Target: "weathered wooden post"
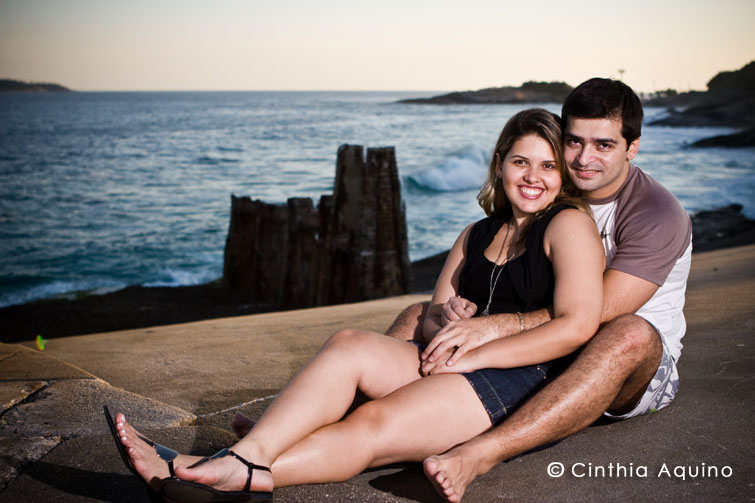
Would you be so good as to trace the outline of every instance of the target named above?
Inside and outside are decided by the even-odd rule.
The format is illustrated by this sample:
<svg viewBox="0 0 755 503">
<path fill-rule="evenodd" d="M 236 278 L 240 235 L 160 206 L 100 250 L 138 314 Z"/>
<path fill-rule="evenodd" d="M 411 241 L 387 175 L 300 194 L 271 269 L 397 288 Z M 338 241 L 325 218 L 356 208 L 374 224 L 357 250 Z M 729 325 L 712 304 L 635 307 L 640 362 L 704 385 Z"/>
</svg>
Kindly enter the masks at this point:
<svg viewBox="0 0 755 503">
<path fill-rule="evenodd" d="M 367 150 L 366 162 L 361 146 L 342 145 L 338 150 L 334 191 L 333 196 L 323 195 L 316 211 L 310 198 L 291 198 L 286 205 L 273 205 L 232 196 L 231 221 L 226 245 L 223 282 L 231 291 L 248 296 L 255 302 L 285 308 L 294 308 L 356 301 L 402 294 L 408 291 L 410 270 L 404 206 L 401 200 L 400 187 L 394 149 L 390 147 Z"/>
<path fill-rule="evenodd" d="M 286 278 L 288 251 L 288 229 L 289 223 L 287 206 L 268 204 L 258 200 L 253 201 L 247 197 L 239 198 L 232 195 L 231 218 L 224 256 L 224 266 L 223 283 L 231 292 L 249 295 L 254 302 L 270 306 L 280 306 Z"/>
</svg>

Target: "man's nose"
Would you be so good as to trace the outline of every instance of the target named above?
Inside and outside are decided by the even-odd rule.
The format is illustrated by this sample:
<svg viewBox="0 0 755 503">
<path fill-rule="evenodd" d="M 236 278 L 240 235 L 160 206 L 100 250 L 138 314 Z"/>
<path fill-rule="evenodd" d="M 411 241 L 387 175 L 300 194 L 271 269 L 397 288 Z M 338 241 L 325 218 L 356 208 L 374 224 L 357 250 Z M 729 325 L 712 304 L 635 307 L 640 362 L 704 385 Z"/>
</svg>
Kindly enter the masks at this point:
<svg viewBox="0 0 755 503">
<path fill-rule="evenodd" d="M 575 159 L 579 166 L 584 166 L 590 163 L 593 157 L 593 153 L 589 145 L 586 145 L 581 147 L 575 158 Z"/>
</svg>

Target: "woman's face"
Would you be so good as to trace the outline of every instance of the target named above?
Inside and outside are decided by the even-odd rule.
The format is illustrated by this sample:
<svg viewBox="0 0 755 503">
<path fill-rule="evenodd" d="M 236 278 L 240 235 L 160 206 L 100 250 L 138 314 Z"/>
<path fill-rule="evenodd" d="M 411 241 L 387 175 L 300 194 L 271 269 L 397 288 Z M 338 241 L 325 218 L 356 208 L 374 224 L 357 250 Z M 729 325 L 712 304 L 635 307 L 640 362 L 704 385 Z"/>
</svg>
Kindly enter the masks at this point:
<svg viewBox="0 0 755 503">
<path fill-rule="evenodd" d="M 515 218 L 522 218 L 533 214 L 545 208 L 554 201 L 561 189 L 561 178 L 558 168 L 556 158 L 548 142 L 536 135 L 531 134 L 519 138 L 515 141 L 505 158 L 499 161 L 496 170 L 497 175 L 502 179 L 505 193 L 512 206 L 513 213 Z"/>
</svg>

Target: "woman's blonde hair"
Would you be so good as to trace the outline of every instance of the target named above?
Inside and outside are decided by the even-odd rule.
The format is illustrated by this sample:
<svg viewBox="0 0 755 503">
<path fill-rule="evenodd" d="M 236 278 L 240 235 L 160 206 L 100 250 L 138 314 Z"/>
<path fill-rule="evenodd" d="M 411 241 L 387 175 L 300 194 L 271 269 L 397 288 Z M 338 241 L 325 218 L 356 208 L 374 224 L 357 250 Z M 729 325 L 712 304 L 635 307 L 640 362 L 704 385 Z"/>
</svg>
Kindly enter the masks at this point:
<svg viewBox="0 0 755 503">
<path fill-rule="evenodd" d="M 558 171 L 560 175 L 562 185 L 559 193 L 553 202 L 530 219 L 520 234 L 520 240 L 524 238 L 531 223 L 544 214 L 555 204 L 571 204 L 591 215 L 590 207 L 581 196 L 579 189 L 573 184 L 567 173 L 563 152 L 560 118 L 555 114 L 540 108 L 534 108 L 521 111 L 511 117 L 502 129 L 491 157 L 487 179 L 483 184 L 477 197 L 479 204 L 488 216 L 494 216 L 501 217 L 507 220 L 513 215 L 511 205 L 505 194 L 502 182 L 496 174 L 497 163 L 496 157 L 503 161 L 515 142 L 520 138 L 529 135 L 535 135 L 547 142 L 553 151 Z"/>
</svg>

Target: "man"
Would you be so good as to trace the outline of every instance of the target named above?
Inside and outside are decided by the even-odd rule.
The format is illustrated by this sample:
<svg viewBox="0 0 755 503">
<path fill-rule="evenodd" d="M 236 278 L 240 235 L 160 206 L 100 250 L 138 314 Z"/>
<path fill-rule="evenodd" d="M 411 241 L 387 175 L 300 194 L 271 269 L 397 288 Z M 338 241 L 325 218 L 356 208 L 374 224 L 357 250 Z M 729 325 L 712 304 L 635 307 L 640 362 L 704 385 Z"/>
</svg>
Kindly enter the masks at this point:
<svg viewBox="0 0 755 503">
<path fill-rule="evenodd" d="M 591 205 L 607 256 L 607 268 L 605 272 L 601 330 L 578 352 L 574 360 L 560 375 L 534 395 L 498 427 L 443 454 L 428 458 L 424 463 L 425 472 L 446 501 L 459 502 L 470 482 L 502 461 L 583 430 L 603 414 L 620 420 L 657 410 L 671 403 L 678 386 L 677 362 L 686 325 L 682 311 L 691 255 L 691 220 L 672 194 L 631 163 L 639 147 L 643 112 L 639 99 L 625 83 L 606 79 L 591 79 L 573 90 L 562 107 L 565 157 L 570 176 Z M 548 322 L 552 314 L 547 310 L 522 314 L 505 314 L 472 318 L 478 307 L 463 299 L 451 299 L 443 311 L 444 331 L 474 334 L 480 344 Z M 390 334 L 395 337 L 412 338 L 422 308 L 416 304 L 400 315 Z M 463 354 L 456 354 L 448 362 L 463 359 Z"/>
</svg>

